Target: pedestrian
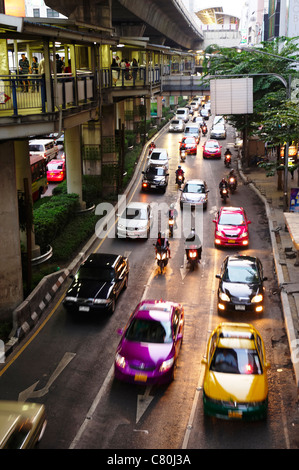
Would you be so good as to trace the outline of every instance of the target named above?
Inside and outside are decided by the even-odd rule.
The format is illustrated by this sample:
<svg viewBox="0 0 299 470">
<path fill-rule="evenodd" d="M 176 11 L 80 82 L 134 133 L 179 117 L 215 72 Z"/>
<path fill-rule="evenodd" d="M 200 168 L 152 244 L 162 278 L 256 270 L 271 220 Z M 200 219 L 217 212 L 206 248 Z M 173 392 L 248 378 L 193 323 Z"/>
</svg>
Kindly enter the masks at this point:
<svg viewBox="0 0 299 470">
<path fill-rule="evenodd" d="M 38 71 L 39 66 L 38 62 L 38 58 L 35 56 L 32 57 L 32 62 L 31 69 L 32 75 L 38 75 L 39 72 Z M 35 84 L 36 86 L 37 93 L 39 90 L 39 81 L 38 79 L 34 80 L 33 78 L 32 83 L 32 92 L 36 91 L 35 90 Z"/>
<path fill-rule="evenodd" d="M 64 73 L 72 74 L 70 73 L 72 73 L 71 66 L 71 59 L 68 60 L 68 64 L 69 65 L 65 66 Z"/>
<path fill-rule="evenodd" d="M 123 81 L 124 77 L 126 69 L 126 63 L 125 59 L 122 59 L 120 63 L 120 66 L 122 74 L 122 79 Z"/>
<path fill-rule="evenodd" d="M 112 76 L 112 81 L 114 86 L 116 86 L 118 77 L 118 68 L 117 63 L 115 58 L 113 58 L 111 66 Z"/>
<path fill-rule="evenodd" d="M 59 55 L 60 54 L 56 54 L 56 70 L 57 74 L 63 73 L 64 69 L 64 65 L 62 60 Z"/>
<path fill-rule="evenodd" d="M 27 76 L 26 80 L 24 76 L 24 79 L 21 81 L 22 85 L 22 91 L 24 92 L 28 92 L 29 86 L 28 74 L 32 71 L 31 70 L 29 62 L 24 52 L 21 54 L 21 58 L 19 61 L 19 74 L 22 75 Z"/>
<path fill-rule="evenodd" d="M 132 70 L 133 82 L 135 85 L 135 83 L 137 77 L 138 65 L 136 58 L 133 58 L 132 65 Z"/>
<path fill-rule="evenodd" d="M 130 74 L 130 69 L 131 65 L 128 59 L 125 59 L 125 78 L 126 80 L 130 80 L 132 78 Z"/>
</svg>

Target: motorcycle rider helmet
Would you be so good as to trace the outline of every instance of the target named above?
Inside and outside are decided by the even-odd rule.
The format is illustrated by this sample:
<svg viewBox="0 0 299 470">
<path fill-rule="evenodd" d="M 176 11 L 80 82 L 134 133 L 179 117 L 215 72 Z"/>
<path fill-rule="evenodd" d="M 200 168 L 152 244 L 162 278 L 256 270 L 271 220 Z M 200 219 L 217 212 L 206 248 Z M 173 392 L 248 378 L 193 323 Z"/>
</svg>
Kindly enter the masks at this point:
<svg viewBox="0 0 299 470">
<path fill-rule="evenodd" d="M 221 181 L 223 183 L 227 182 L 225 181 L 227 180 L 223 177 Z"/>
<path fill-rule="evenodd" d="M 172 202 L 170 205 L 170 209 L 174 209 L 174 204 Z"/>
<path fill-rule="evenodd" d="M 178 169 L 181 169 L 181 165 L 178 165 Z"/>
</svg>

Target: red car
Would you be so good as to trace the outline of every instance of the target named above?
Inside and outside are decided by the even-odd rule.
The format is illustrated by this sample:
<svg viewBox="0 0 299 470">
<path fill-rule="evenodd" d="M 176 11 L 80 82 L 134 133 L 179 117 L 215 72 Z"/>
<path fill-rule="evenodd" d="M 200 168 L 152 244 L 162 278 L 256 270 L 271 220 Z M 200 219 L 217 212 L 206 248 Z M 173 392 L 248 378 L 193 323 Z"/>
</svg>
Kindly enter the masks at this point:
<svg viewBox="0 0 299 470">
<path fill-rule="evenodd" d="M 247 219 L 246 213 L 242 207 L 222 207 L 218 212 L 216 217 L 213 221 L 215 224 L 215 246 L 239 246 L 248 247 L 249 243 L 249 229 L 248 225 L 252 222 Z"/>
<path fill-rule="evenodd" d="M 207 140 L 203 146 L 203 158 L 221 158 L 221 152 L 222 146 L 220 146 L 217 140 L 210 139 L 208 140 Z"/>
<path fill-rule="evenodd" d="M 66 177 L 66 170 L 65 161 L 63 160 L 57 160 L 53 159 L 48 163 L 47 168 L 47 181 L 50 182 L 59 182 L 63 181 Z"/>
<path fill-rule="evenodd" d="M 192 137 L 183 137 L 181 142 L 180 143 L 180 150 L 185 150 L 187 154 L 197 154 L 197 145 L 196 138 L 191 136 Z"/>
</svg>

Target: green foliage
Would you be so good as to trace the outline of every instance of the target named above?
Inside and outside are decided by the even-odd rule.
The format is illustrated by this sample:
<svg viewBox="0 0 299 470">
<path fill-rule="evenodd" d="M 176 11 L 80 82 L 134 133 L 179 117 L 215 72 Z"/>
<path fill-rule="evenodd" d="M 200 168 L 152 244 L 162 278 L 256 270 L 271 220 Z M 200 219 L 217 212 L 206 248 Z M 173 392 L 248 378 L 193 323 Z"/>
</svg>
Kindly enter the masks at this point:
<svg viewBox="0 0 299 470">
<path fill-rule="evenodd" d="M 44 198 L 44 203 L 37 208 L 33 210 L 33 214 L 36 243 L 43 248 L 52 243 L 56 236 L 62 232 L 65 226 L 69 221 L 79 207 L 78 195 L 74 194 L 60 194 L 60 195 Z"/>
</svg>

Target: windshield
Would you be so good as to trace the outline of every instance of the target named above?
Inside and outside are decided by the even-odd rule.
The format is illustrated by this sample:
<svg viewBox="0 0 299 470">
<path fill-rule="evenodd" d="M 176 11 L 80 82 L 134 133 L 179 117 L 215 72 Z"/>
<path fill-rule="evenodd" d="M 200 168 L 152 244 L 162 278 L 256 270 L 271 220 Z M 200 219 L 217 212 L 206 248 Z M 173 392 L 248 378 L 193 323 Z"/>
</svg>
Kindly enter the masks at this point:
<svg viewBox="0 0 299 470">
<path fill-rule="evenodd" d="M 152 320 L 143 319 L 135 318 L 130 325 L 125 335 L 126 339 L 130 341 L 152 343 L 171 343 L 172 341 L 171 323 L 169 321 L 163 322 Z"/>
<path fill-rule="evenodd" d="M 158 167 L 153 167 L 155 168 L 150 168 L 146 170 L 146 174 L 147 176 L 151 175 L 156 176 L 165 176 L 165 172 L 164 168 Z"/>
<path fill-rule="evenodd" d="M 262 373 L 262 369 L 259 357 L 257 351 L 252 349 L 234 349 L 217 347 L 214 354 L 213 358 L 211 362 L 210 371 L 234 374 L 259 375 L 263 374 Z"/>
<path fill-rule="evenodd" d="M 164 159 L 164 160 L 166 159 L 166 155 L 159 152 L 152 152 L 151 157 L 152 160 L 157 160 L 161 159 L 160 160 Z"/>
<path fill-rule="evenodd" d="M 171 123 L 177 125 L 178 123 L 179 125 L 181 121 L 179 120 L 172 120 Z"/>
<path fill-rule="evenodd" d="M 219 224 L 222 225 L 229 225 L 238 226 L 245 225 L 245 221 L 243 215 L 240 213 L 230 214 L 226 213 L 222 213 L 219 220 Z"/>
<path fill-rule="evenodd" d="M 114 270 L 113 268 L 95 267 L 86 266 L 82 266 L 79 271 L 77 275 L 77 279 L 81 280 L 83 279 L 87 280 L 106 281 L 110 281 L 114 279 Z"/>
<path fill-rule="evenodd" d="M 236 262 L 237 263 L 228 264 L 223 276 L 223 281 L 231 282 L 236 283 L 252 283 L 254 284 L 259 283 L 259 274 L 257 268 L 254 264 L 245 264 L 241 262 L 240 263 Z"/>
<path fill-rule="evenodd" d="M 62 170 L 63 168 L 63 163 L 49 163 L 47 166 L 47 168 L 49 171 L 58 170 Z"/>
<path fill-rule="evenodd" d="M 199 134 L 199 129 L 195 127 L 194 128 L 190 127 L 187 127 L 185 131 L 186 133 L 195 134 Z"/>
<path fill-rule="evenodd" d="M 121 217 L 121 218 L 129 220 L 133 219 L 138 220 L 147 220 L 147 213 L 146 209 L 140 209 L 130 208 L 128 207 L 123 213 Z"/>
<path fill-rule="evenodd" d="M 216 142 L 208 141 L 205 146 L 205 148 L 214 148 L 212 149 L 218 148 L 218 143 Z"/>
<path fill-rule="evenodd" d="M 205 189 L 204 185 L 198 184 L 187 184 L 184 188 L 183 192 L 186 193 L 196 193 L 200 194 L 205 193 Z"/>
<path fill-rule="evenodd" d="M 194 137 L 190 137 L 188 138 L 184 138 L 182 142 L 182 143 L 187 144 L 197 145 L 196 144 L 196 142 Z"/>
<path fill-rule="evenodd" d="M 29 147 L 29 151 L 36 152 L 42 152 L 43 150 L 43 149 L 42 145 L 36 144 L 30 144 Z"/>
<path fill-rule="evenodd" d="M 179 114 L 177 115 L 182 114 L 186 114 L 186 111 L 184 110 L 177 110 L 176 114 Z"/>
</svg>

